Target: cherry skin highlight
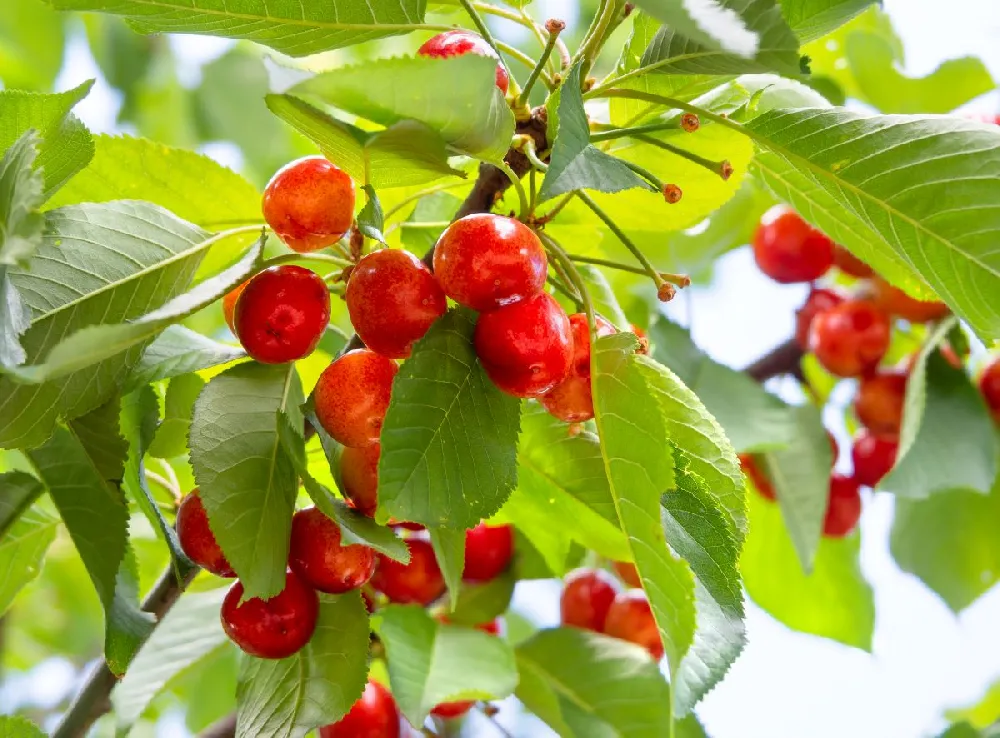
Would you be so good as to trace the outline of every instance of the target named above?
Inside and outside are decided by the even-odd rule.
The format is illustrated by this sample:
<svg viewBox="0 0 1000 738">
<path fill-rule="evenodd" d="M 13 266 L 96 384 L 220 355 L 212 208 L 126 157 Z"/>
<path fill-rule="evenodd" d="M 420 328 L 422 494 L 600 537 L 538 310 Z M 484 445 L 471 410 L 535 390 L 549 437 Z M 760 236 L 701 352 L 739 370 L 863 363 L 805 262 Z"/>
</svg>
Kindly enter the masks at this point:
<svg viewBox="0 0 1000 738">
<path fill-rule="evenodd" d="M 980 390 L 992 415 L 997 422 L 1000 422 L 1000 359 L 995 359 L 985 368 L 981 374 L 978 382 Z"/>
<path fill-rule="evenodd" d="M 222 299 L 222 306 L 224 318 L 228 326 L 235 336 L 236 331 L 235 324 L 235 311 L 237 302 L 243 291 L 249 283 L 250 280 L 246 280 L 225 295 Z"/>
<path fill-rule="evenodd" d="M 340 457 L 339 466 L 343 493 L 350 505 L 368 517 L 373 517 L 377 506 L 378 466 L 380 455 L 380 444 L 374 444 L 362 447 L 344 447 Z"/>
<path fill-rule="evenodd" d="M 898 435 L 902 424 L 905 401 L 905 396 L 908 373 L 895 371 L 884 371 L 861 378 L 854 404 L 855 414 L 861 423 L 875 433 L 883 435 Z"/>
<path fill-rule="evenodd" d="M 376 553 L 370 547 L 358 544 L 343 545 L 340 527 L 317 508 L 312 507 L 295 513 L 292 520 L 289 562 L 289 567 L 304 582 L 318 591 L 331 594 L 339 594 L 358 588 L 368 581 L 374 573 L 376 564 Z"/>
<path fill-rule="evenodd" d="M 293 250 L 300 253 L 311 252 L 334 244 L 351 228 L 355 203 L 354 183 L 348 174 L 321 156 L 308 156 L 292 162 L 276 172 L 266 187 L 263 196 L 262 208 L 265 219 L 281 240 Z"/>
<path fill-rule="evenodd" d="M 895 463 L 898 451 L 898 439 L 893 436 L 880 436 L 867 429 L 862 429 L 856 435 L 853 441 L 851 453 L 854 471 L 854 477 L 859 484 L 874 488 L 891 470 Z"/>
<path fill-rule="evenodd" d="M 743 473 L 750 479 L 754 487 L 761 496 L 771 501 L 776 501 L 777 497 L 772 483 L 769 478 L 765 475 L 751 455 L 747 454 L 742 454 L 738 456 Z"/>
<path fill-rule="evenodd" d="M 178 508 L 176 520 L 176 529 L 181 548 L 192 561 L 211 573 L 224 578 L 234 578 L 236 574 L 223 553 L 210 528 L 207 515 L 197 487 L 183 498 Z"/>
<path fill-rule="evenodd" d="M 398 370 L 396 364 L 387 358 L 367 349 L 354 349 L 335 360 L 322 372 L 314 391 L 314 404 L 317 418 L 325 431 L 336 440 L 346 446 L 360 447 L 378 443 L 383 421 L 389 404 L 392 382 Z"/>
<path fill-rule="evenodd" d="M 873 303 L 863 300 L 851 300 L 818 315 L 813 319 L 809 335 L 809 347 L 821 364 L 832 374 L 843 377 L 854 377 L 870 372 L 878 365 L 888 348 L 891 336 L 891 328 L 888 318 Z"/>
<path fill-rule="evenodd" d="M 240 604 L 244 591 L 243 583 L 237 581 L 226 595 L 221 610 L 221 618 L 224 630 L 230 639 L 245 652 L 258 658 L 277 659 L 285 658 L 297 652 L 308 643 L 315 629 L 318 616 L 319 602 L 317 593 L 292 572 L 287 571 L 285 587 L 280 594 L 266 601 L 254 597 Z"/>
<path fill-rule="evenodd" d="M 497 55 L 491 46 L 480 36 L 469 31 L 462 30 L 446 31 L 433 37 L 419 47 L 417 53 L 422 56 L 436 58 L 444 58 L 465 55 L 471 53 L 496 59 Z M 496 71 L 496 85 L 505 96 L 508 92 L 509 86 L 509 76 L 502 64 L 498 63 Z"/>
<path fill-rule="evenodd" d="M 571 572 L 566 576 L 560 600 L 561 624 L 597 632 L 603 632 L 608 612 L 619 590 L 618 584 L 608 572 L 596 569 L 578 569 Z"/>
<path fill-rule="evenodd" d="M 481 523 L 465 533 L 465 561 L 462 577 L 464 581 L 475 582 L 487 582 L 499 576 L 508 566 L 513 556 L 514 529 L 509 525 L 491 526 Z"/>
<path fill-rule="evenodd" d="M 391 249 L 380 249 L 363 257 L 351 272 L 347 285 L 345 297 L 351 321 L 358 335 L 369 349 L 392 359 L 407 358 L 410 354 L 413 343 L 423 337 L 432 324 L 445 313 L 447 307 L 446 296 L 430 271 L 417 257 L 406 251 Z"/>
<path fill-rule="evenodd" d="M 561 306 L 547 293 L 542 292 L 520 302 L 480 315 L 475 329 L 474 340 L 476 352 L 488 376 L 500 390 L 517 397 L 539 397 L 553 388 L 570 374 L 572 355 L 572 340 L 569 320 Z"/>
<path fill-rule="evenodd" d="M 603 632 L 609 636 L 632 642 L 645 648 L 656 661 L 664 656 L 663 644 L 649 603 L 644 591 L 640 589 L 630 589 L 617 595 L 608 612 Z"/>
<path fill-rule="evenodd" d="M 927 302 L 914 299 L 901 290 L 880 279 L 876 279 L 873 283 L 873 289 L 874 293 L 871 299 L 881 309 L 888 314 L 900 317 L 912 323 L 925 323 L 941 319 L 949 314 L 950 310 L 945 303 L 936 301 Z"/>
<path fill-rule="evenodd" d="M 838 474 L 832 474 L 830 481 L 830 492 L 828 506 L 823 525 L 823 534 L 829 537 L 840 538 L 844 537 L 854 530 L 861 516 L 862 506 L 858 479 L 852 477 L 848 477 Z"/>
<path fill-rule="evenodd" d="M 398 707 L 390 692 L 376 681 L 369 679 L 362 695 L 345 716 L 338 722 L 321 728 L 319 732 L 320 738 L 400 738 L 400 715 Z"/>
<path fill-rule="evenodd" d="M 456 302 L 480 312 L 486 312 L 524 300 L 541 292 L 547 275 L 547 258 L 541 242 L 532 230 L 515 219 L 489 213 L 469 215 L 451 224 L 442 234 L 435 247 L 433 263 L 435 276 L 446 294 Z"/>
<path fill-rule="evenodd" d="M 445 591 L 446 585 L 430 542 L 422 539 L 411 538 L 406 541 L 411 557 L 409 564 L 404 565 L 380 554 L 378 567 L 371 581 L 374 588 L 385 595 L 391 602 L 399 604 L 417 604 L 426 606 L 438 599 Z"/>
<path fill-rule="evenodd" d="M 844 298 L 833 290 L 816 288 L 812 290 L 803 305 L 796 312 L 795 340 L 803 351 L 809 351 L 808 341 L 809 331 L 813 321 L 816 316 L 837 306 L 844 302 Z"/>
<path fill-rule="evenodd" d="M 858 278 L 869 278 L 874 276 L 874 270 L 868 265 L 845 248 L 839 245 L 835 245 L 833 254 L 834 264 L 845 274 Z"/>
<path fill-rule="evenodd" d="M 294 265 L 282 265 L 266 269 L 256 275 L 246 284 L 235 305 L 234 322 L 236 335 L 250 356 L 261 363 L 279 364 L 299 360 L 313 352 L 328 324 L 330 316 L 330 298 L 326 285 L 320 276 L 310 270 Z"/>
<path fill-rule="evenodd" d="M 814 281 L 824 275 L 833 264 L 833 241 L 804 221 L 797 213 L 785 206 L 776 206 L 765 214 L 753 237 L 752 246 L 755 259 L 762 272 L 776 281 L 783 284 Z"/>
<path fill-rule="evenodd" d="M 629 562 L 615 561 L 613 565 L 614 570 L 626 585 L 635 588 L 642 588 L 641 579 L 634 564 Z"/>
</svg>

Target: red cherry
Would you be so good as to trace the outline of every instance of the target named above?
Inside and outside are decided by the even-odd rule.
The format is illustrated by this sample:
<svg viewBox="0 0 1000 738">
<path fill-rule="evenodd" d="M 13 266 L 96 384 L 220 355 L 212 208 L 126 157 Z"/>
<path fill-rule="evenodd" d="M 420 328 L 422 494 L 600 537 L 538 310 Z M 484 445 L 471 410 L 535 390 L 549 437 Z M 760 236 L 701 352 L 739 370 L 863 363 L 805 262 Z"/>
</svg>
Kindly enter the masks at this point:
<svg viewBox="0 0 1000 738">
<path fill-rule="evenodd" d="M 374 444 L 363 447 L 344 447 L 340 457 L 340 473 L 344 496 L 351 505 L 366 516 L 373 517 L 377 506 L 378 468 L 380 453 L 380 444 Z"/>
<path fill-rule="evenodd" d="M 743 473 L 750 479 L 754 487 L 761 496 L 772 501 L 776 501 L 776 494 L 772 483 L 770 480 L 759 467 L 751 455 L 746 454 L 742 454 L 738 456 Z"/>
<path fill-rule="evenodd" d="M 430 714 L 436 717 L 444 719 L 454 719 L 464 715 L 472 709 L 476 703 L 471 701 L 458 701 L 442 703 L 431 709 Z"/>
<path fill-rule="evenodd" d="M 859 376 L 874 369 L 882 358 L 888 348 L 891 336 L 891 328 L 888 318 L 871 302 L 864 300 L 850 300 L 816 316 L 813 320 L 809 335 L 809 347 L 821 364 L 832 374 L 843 377 Z"/>
<path fill-rule="evenodd" d="M 845 299 L 836 292 L 827 289 L 813 288 L 802 307 L 796 313 L 796 320 L 795 339 L 802 351 L 809 351 L 808 338 L 810 327 L 816 315 L 831 309 L 841 304 Z"/>
<path fill-rule="evenodd" d="M 664 651 L 662 640 L 649 603 L 644 591 L 640 589 L 630 589 L 617 595 L 608 612 L 603 632 L 609 636 L 632 642 L 645 648 L 656 661 L 663 657 Z"/>
<path fill-rule="evenodd" d="M 588 321 L 586 314 L 577 313 L 569 316 L 573 341 L 573 371 L 581 376 L 590 378 L 591 373 L 591 347 Z M 613 324 L 600 316 L 595 316 L 597 338 L 615 334 L 617 331 Z"/>
<path fill-rule="evenodd" d="M 875 433 L 886 435 L 899 435 L 902 423 L 908 374 L 903 372 L 885 371 L 862 377 L 854 403 L 855 414 L 860 422 Z"/>
<path fill-rule="evenodd" d="M 474 334 L 476 352 L 488 376 L 500 390 L 518 397 L 538 397 L 546 393 L 569 375 L 572 355 L 572 341 L 569 320 L 561 306 L 549 295 L 543 292 L 514 304 L 480 315 Z"/>
<path fill-rule="evenodd" d="M 390 692 L 377 682 L 369 680 L 362 695 L 345 716 L 338 722 L 321 728 L 319 732 L 320 738 L 400 738 L 400 714 L 396 703 Z"/>
<path fill-rule="evenodd" d="M 441 235 L 434 249 L 434 273 L 445 293 L 460 304 L 481 312 L 488 311 L 518 302 L 541 292 L 547 275 L 547 258 L 541 242 L 532 230 L 515 219 L 489 213 L 469 215 L 451 224 Z"/>
<path fill-rule="evenodd" d="M 591 351 L 589 328 L 586 315 L 578 313 L 569 316 L 573 338 L 573 356 L 571 374 L 539 400 L 550 414 L 567 423 L 583 422 L 594 417 L 592 390 L 590 381 L 591 369 L 590 361 Z M 596 316 L 597 337 L 607 336 L 617 332 L 614 326 L 602 317 Z"/>
<path fill-rule="evenodd" d="M 594 569 L 578 569 L 571 572 L 566 576 L 560 601 L 561 619 L 562 625 L 602 632 L 609 609 L 619 591 L 618 583 L 607 571 Z"/>
<path fill-rule="evenodd" d="M 265 220 L 286 245 L 295 251 L 302 253 L 314 251 L 334 244 L 351 228 L 355 203 L 354 183 L 348 174 L 321 156 L 308 156 L 289 163 L 275 174 L 265 188 L 262 207 Z"/>
<path fill-rule="evenodd" d="M 246 280 L 238 286 L 226 294 L 222 299 L 222 305 L 224 318 L 231 331 L 236 334 L 235 321 L 235 311 L 237 302 L 243 291 L 249 283 L 250 280 Z"/>
<path fill-rule="evenodd" d="M 478 630 L 487 634 L 497 636 L 500 632 L 500 618 L 498 617 L 491 621 L 484 623 L 477 624 L 473 627 Z M 437 618 L 442 624 L 453 624 L 446 615 L 438 615 Z"/>
<path fill-rule="evenodd" d="M 786 206 L 775 206 L 764 215 L 753 237 L 752 246 L 755 259 L 761 271 L 779 283 L 809 282 L 821 278 L 833 264 L 833 241 L 804 221 L 799 215 Z"/>
<path fill-rule="evenodd" d="M 631 331 L 637 338 L 639 342 L 639 346 L 636 350 L 636 353 L 642 355 L 648 355 L 650 350 L 650 343 L 646 331 L 634 324 L 631 324 Z"/>
<path fill-rule="evenodd" d="M 376 552 L 372 549 L 361 544 L 342 545 L 340 526 L 315 507 L 295 512 L 292 522 L 289 566 L 305 583 L 319 591 L 331 594 L 339 594 L 358 588 L 370 579 L 374 572 L 376 564 Z"/>
<path fill-rule="evenodd" d="M 387 596 L 391 602 L 402 604 L 418 604 L 426 606 L 438 599 L 445 592 L 446 586 L 431 544 L 427 540 L 410 538 L 406 541 L 411 556 L 410 563 L 404 565 L 380 554 L 378 567 L 371 581 L 374 588 Z"/>
<path fill-rule="evenodd" d="M 868 265 L 842 246 L 834 245 L 833 257 L 835 265 L 843 272 L 848 275 L 858 278 L 871 278 L 874 274 L 874 270 Z"/>
<path fill-rule="evenodd" d="M 950 313 L 946 303 L 934 301 L 927 302 L 914 299 L 901 290 L 880 279 L 875 279 L 873 283 L 873 292 L 872 301 L 887 314 L 897 316 L 913 323 L 925 323 L 943 318 Z"/>
<path fill-rule="evenodd" d="M 852 457 L 854 472 L 854 477 L 859 484 L 875 488 L 894 466 L 897 457 L 898 449 L 898 439 L 893 436 L 880 436 L 866 429 L 861 429 L 854 438 L 852 448 Z"/>
<path fill-rule="evenodd" d="M 513 555 L 513 529 L 510 525 L 491 526 L 481 523 L 472 529 L 465 531 L 465 562 L 462 576 L 464 581 L 483 582 L 496 578 L 508 567 Z"/>
<path fill-rule="evenodd" d="M 826 430 L 826 434 L 831 447 L 832 456 L 831 457 L 831 467 L 835 465 L 839 455 L 839 446 L 836 439 L 830 431 Z"/>
<path fill-rule="evenodd" d="M 614 561 L 613 567 L 620 578 L 630 587 L 638 588 L 642 587 L 641 579 L 635 566 L 633 563 L 618 561 Z"/>
<path fill-rule="evenodd" d="M 285 658 L 297 652 L 307 644 L 315 629 L 318 615 L 319 601 L 316 592 L 304 583 L 293 572 L 287 571 L 285 588 L 278 595 L 266 601 L 254 597 L 241 603 L 244 592 L 243 584 L 237 581 L 226 595 L 221 610 L 222 625 L 229 638 L 246 653 L 260 658 L 275 659 Z"/>
<path fill-rule="evenodd" d="M 841 538 L 849 534 L 856 526 L 860 518 L 862 507 L 859 485 L 859 481 L 853 477 L 848 477 L 838 474 L 832 474 L 830 481 L 830 490 L 828 506 L 823 526 L 823 534 L 829 537 Z"/>
<path fill-rule="evenodd" d="M 1000 423 L 1000 359 L 994 359 L 983 371 L 979 379 L 979 388 L 995 420 Z"/>
<path fill-rule="evenodd" d="M 329 322 L 330 314 L 330 298 L 326 285 L 318 275 L 310 270 L 294 265 L 282 265 L 269 268 L 255 275 L 244 288 L 235 306 L 234 322 L 236 335 L 250 356 L 261 363 L 278 364 L 297 360 L 306 357 L 314 350 Z"/>
<path fill-rule="evenodd" d="M 471 53 L 496 59 L 497 55 L 491 46 L 480 36 L 469 31 L 461 30 L 454 30 L 439 34 L 429 39 L 418 49 L 417 53 L 422 56 L 436 58 L 444 58 L 465 55 Z M 503 65 L 498 63 L 496 71 L 496 85 L 505 96 L 509 87 L 509 76 Z"/>
<path fill-rule="evenodd" d="M 317 418 L 326 432 L 343 445 L 359 447 L 378 443 L 383 421 L 390 401 L 392 382 L 398 370 L 397 365 L 388 358 L 367 349 L 355 349 L 336 359 L 322 372 L 314 391 L 314 403 Z"/>
<path fill-rule="evenodd" d="M 217 542 L 210 528 L 208 517 L 197 488 L 183 498 L 177 510 L 176 528 L 180 546 L 189 559 L 211 573 L 224 578 L 232 578 L 236 575 Z"/>
<path fill-rule="evenodd" d="M 346 291 L 345 297 L 351 321 L 360 338 L 372 350 L 394 360 L 410 356 L 412 344 L 424 336 L 430 327 L 447 309 L 446 297 L 429 269 L 414 255 L 406 251 L 390 249 L 381 249 L 364 256 L 351 272 Z"/>
</svg>

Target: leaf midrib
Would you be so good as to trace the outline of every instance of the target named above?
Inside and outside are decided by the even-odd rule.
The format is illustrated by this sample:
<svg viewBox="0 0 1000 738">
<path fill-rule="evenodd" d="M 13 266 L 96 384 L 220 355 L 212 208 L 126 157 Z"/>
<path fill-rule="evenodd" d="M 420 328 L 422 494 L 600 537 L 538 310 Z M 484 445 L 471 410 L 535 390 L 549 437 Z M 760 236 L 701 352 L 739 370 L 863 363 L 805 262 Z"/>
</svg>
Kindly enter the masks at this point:
<svg viewBox="0 0 1000 738">
<path fill-rule="evenodd" d="M 519 652 L 519 657 L 530 664 L 535 670 L 543 675 L 555 686 L 559 688 L 560 693 L 584 711 L 612 729 L 617 737 L 626 738 L 618 729 L 599 716 L 593 708 L 574 690 L 548 670 L 539 662 L 529 656 L 523 650 Z"/>
</svg>

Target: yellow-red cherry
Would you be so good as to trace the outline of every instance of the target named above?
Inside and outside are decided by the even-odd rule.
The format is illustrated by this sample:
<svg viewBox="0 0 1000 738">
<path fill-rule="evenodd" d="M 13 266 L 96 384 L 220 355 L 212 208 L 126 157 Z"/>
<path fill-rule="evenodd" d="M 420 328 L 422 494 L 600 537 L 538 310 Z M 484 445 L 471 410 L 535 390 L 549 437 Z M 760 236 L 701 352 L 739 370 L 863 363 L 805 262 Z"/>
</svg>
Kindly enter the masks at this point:
<svg viewBox="0 0 1000 738">
<path fill-rule="evenodd" d="M 447 720 L 454 719 L 465 715 L 476 705 L 475 701 L 469 700 L 464 700 L 460 701 L 446 702 L 437 705 L 431 709 L 430 714 L 436 717 Z"/>
<path fill-rule="evenodd" d="M 399 368 L 393 361 L 368 349 L 355 349 L 334 360 L 321 374 L 313 393 L 316 416 L 325 431 L 342 445 L 360 447 L 378 443 L 383 421 L 389 405 L 392 383 Z"/>
<path fill-rule="evenodd" d="M 486 582 L 499 576 L 508 566 L 513 556 L 513 547 L 514 539 L 513 528 L 509 525 L 493 526 L 481 523 L 465 533 L 465 559 L 462 577 L 464 581 L 477 582 Z"/>
<path fill-rule="evenodd" d="M 843 377 L 855 377 L 873 371 L 887 351 L 891 336 L 891 327 L 887 316 L 871 302 L 866 300 L 850 300 L 816 315 L 811 324 L 809 334 L 809 347 L 821 364 L 832 374 Z"/>
<path fill-rule="evenodd" d="M 583 422 L 594 417 L 594 412 L 591 383 L 591 348 L 588 322 L 585 314 L 578 313 L 569 316 L 573 338 L 573 353 L 572 366 L 569 376 L 542 397 L 540 401 L 547 411 L 555 417 L 567 423 Z M 602 317 L 596 316 L 596 330 L 598 338 L 616 333 L 615 327 Z"/>
<path fill-rule="evenodd" d="M 818 288 L 814 288 L 810 293 L 805 302 L 796 312 L 795 340 L 803 351 L 809 351 L 808 343 L 809 331 L 814 318 L 819 314 L 840 305 L 844 301 L 844 297 L 833 290 Z"/>
<path fill-rule="evenodd" d="M 430 542 L 421 538 L 412 538 L 405 540 L 411 556 L 408 564 L 403 564 L 380 554 L 377 570 L 371 581 L 373 587 L 387 597 L 391 602 L 399 604 L 416 604 L 427 606 L 439 598 L 445 591 L 446 585 Z"/>
<path fill-rule="evenodd" d="M 753 236 L 752 245 L 754 257 L 761 271 L 776 281 L 782 284 L 814 281 L 824 275 L 834 263 L 834 244 L 829 238 L 806 222 L 795 212 L 786 206 L 778 205 L 765 214 Z"/>
<path fill-rule="evenodd" d="M 354 182 L 348 174 L 322 156 L 308 156 L 291 162 L 275 173 L 265 188 L 262 204 L 264 218 L 281 240 L 293 250 L 302 253 L 311 252 L 334 244 L 348 232 L 352 225 L 355 202 Z"/>
<path fill-rule="evenodd" d="M 1000 423 L 1000 359 L 994 359 L 991 363 L 987 365 L 980 375 L 978 382 L 980 390 L 993 417 Z"/>
<path fill-rule="evenodd" d="M 664 654 L 663 643 L 649 603 L 644 591 L 640 589 L 630 589 L 618 594 L 608 611 L 604 627 L 604 634 L 634 643 L 646 649 L 655 660 L 659 660 Z"/>
<path fill-rule="evenodd" d="M 880 371 L 861 378 L 854 402 L 855 414 L 860 422 L 875 433 L 885 435 L 898 435 L 902 425 L 908 372 L 900 371 Z"/>
<path fill-rule="evenodd" d="M 417 53 L 422 56 L 436 58 L 443 58 L 466 55 L 470 53 L 490 58 L 497 59 L 497 54 L 485 39 L 473 32 L 459 29 L 441 33 L 429 39 L 420 46 Z M 498 63 L 495 76 L 495 84 L 505 96 L 509 87 L 509 76 L 502 64 Z"/>
<path fill-rule="evenodd" d="M 224 318 L 229 328 L 235 335 L 236 331 L 235 324 L 235 314 L 236 304 L 240 296 L 250 280 L 246 280 L 228 293 L 222 299 L 222 306 Z"/>
<path fill-rule="evenodd" d="M 368 517 L 373 517 L 377 506 L 378 466 L 380 455 L 380 444 L 373 444 L 361 447 L 346 447 L 342 450 L 339 463 L 341 482 L 344 495 L 350 505 Z"/>
<path fill-rule="evenodd" d="M 862 485 L 875 488 L 889 472 L 895 464 L 898 452 L 898 438 L 894 436 L 881 436 L 867 429 L 861 429 L 854 437 L 851 451 L 855 480 Z"/>
<path fill-rule="evenodd" d="M 178 508 L 176 520 L 176 528 L 180 546 L 189 559 L 211 573 L 224 578 L 232 578 L 237 576 L 223 553 L 210 527 L 207 514 L 197 487 L 183 498 Z"/>
<path fill-rule="evenodd" d="M 258 658 L 279 659 L 293 655 L 308 643 L 315 629 L 318 616 L 319 602 L 316 592 L 291 571 L 287 571 L 284 590 L 267 601 L 256 598 L 250 598 L 243 602 L 244 588 L 242 582 L 237 581 L 226 595 L 221 610 L 222 627 L 230 639 L 245 652 Z"/>
<path fill-rule="evenodd" d="M 925 323 L 941 319 L 949 314 L 950 310 L 945 303 L 937 301 L 920 301 L 909 296 L 904 291 L 893 286 L 882 279 L 874 279 L 873 284 L 873 290 L 872 301 L 887 314 L 900 317 L 912 323 Z"/>
<path fill-rule="evenodd" d="M 320 738 L 400 738 L 400 715 L 398 707 L 390 692 L 376 681 L 369 679 L 362 695 L 355 703 L 347 714 L 336 723 L 322 727 L 319 732 Z"/>
<path fill-rule="evenodd" d="M 753 456 L 746 454 L 741 454 L 738 457 L 743 473 L 748 477 L 759 494 L 766 499 L 772 501 L 776 501 L 776 495 L 773 484 L 767 476 L 760 468 Z"/>
<path fill-rule="evenodd" d="M 295 513 L 292 520 L 289 560 L 289 567 L 308 585 L 321 592 L 332 594 L 340 594 L 360 587 L 372 577 L 376 566 L 376 552 L 371 548 L 361 544 L 344 545 L 339 525 L 314 506 Z"/>
<path fill-rule="evenodd" d="M 621 561 L 614 561 L 613 568 L 621 580 L 630 587 L 638 588 L 642 587 L 641 579 L 639 575 L 636 567 L 633 563 Z"/>
<path fill-rule="evenodd" d="M 828 505 L 823 525 L 823 535 L 828 537 L 841 538 L 846 536 L 856 527 L 861 515 L 862 506 L 859 481 L 854 477 L 850 477 L 838 474 L 832 474 L 830 481 Z"/>
<path fill-rule="evenodd" d="M 874 276 L 874 271 L 871 267 L 841 245 L 835 245 L 833 255 L 835 265 L 845 274 L 858 278 L 868 278 Z"/>
<path fill-rule="evenodd" d="M 561 625 L 603 632 L 608 611 L 620 590 L 618 583 L 608 572 L 598 569 L 581 568 L 571 572 L 565 577 L 563 590 L 560 599 Z"/>
</svg>

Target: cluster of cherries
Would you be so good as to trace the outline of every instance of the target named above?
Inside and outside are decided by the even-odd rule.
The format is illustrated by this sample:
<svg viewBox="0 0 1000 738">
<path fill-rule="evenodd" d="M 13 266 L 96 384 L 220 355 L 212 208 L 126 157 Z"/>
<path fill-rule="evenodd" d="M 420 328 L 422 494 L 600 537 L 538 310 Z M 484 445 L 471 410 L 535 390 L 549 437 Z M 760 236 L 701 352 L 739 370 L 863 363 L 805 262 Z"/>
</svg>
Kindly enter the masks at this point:
<svg viewBox="0 0 1000 738">
<path fill-rule="evenodd" d="M 832 376 L 859 379 L 853 408 L 861 427 L 852 441 L 853 476 L 832 473 L 824 535 L 842 538 L 853 530 L 861 515 L 860 486 L 876 487 L 895 464 L 905 401 L 906 386 L 914 356 L 895 367 L 880 366 L 890 344 L 895 318 L 918 324 L 940 320 L 950 313 L 945 303 L 918 301 L 884 281 L 866 264 L 819 232 L 786 206 L 777 206 L 764 215 L 752 241 L 754 257 L 761 271 L 781 284 L 816 282 L 836 265 L 842 274 L 857 281 L 851 295 L 834 288 L 814 286 L 796 315 L 795 339 L 803 351 L 810 352 Z M 1000 359 L 988 366 L 980 377 L 981 390 L 994 415 L 1000 418 Z M 751 456 L 740 456 L 744 470 L 764 498 L 776 499 L 772 482 Z M 950 347 L 944 346 L 941 353 L 958 369 L 962 362 Z M 835 460 L 838 454 L 836 442 L 830 435 Z"/>
</svg>

